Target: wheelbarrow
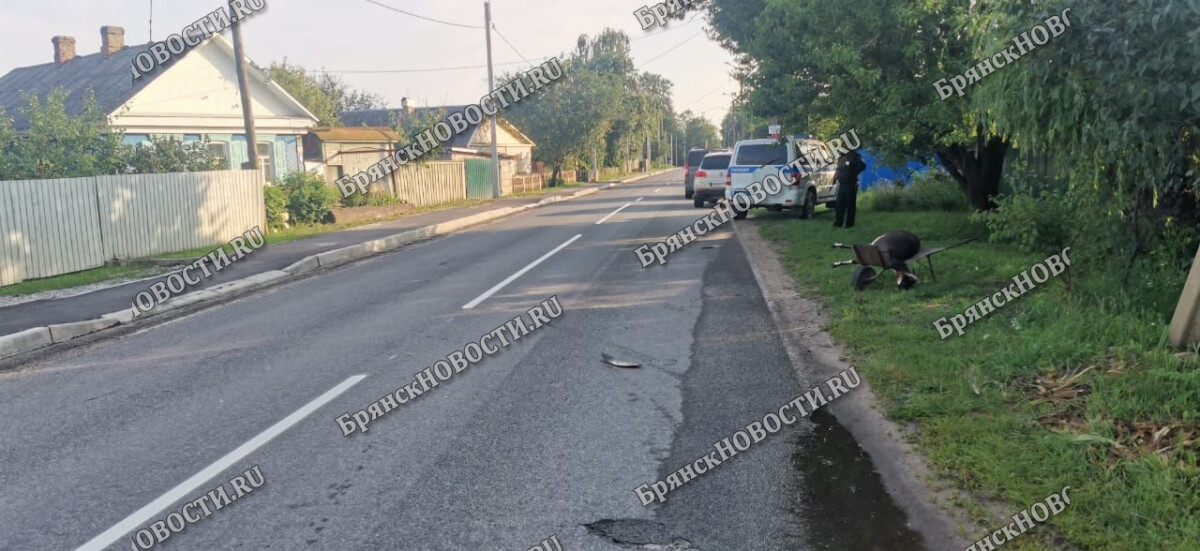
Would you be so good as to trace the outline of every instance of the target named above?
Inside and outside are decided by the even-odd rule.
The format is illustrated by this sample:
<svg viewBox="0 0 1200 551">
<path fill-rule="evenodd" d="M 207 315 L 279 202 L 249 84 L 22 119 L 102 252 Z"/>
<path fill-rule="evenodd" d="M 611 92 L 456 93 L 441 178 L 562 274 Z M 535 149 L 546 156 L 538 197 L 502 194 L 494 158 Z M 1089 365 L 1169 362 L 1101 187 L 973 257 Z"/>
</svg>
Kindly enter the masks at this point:
<svg viewBox="0 0 1200 551">
<path fill-rule="evenodd" d="M 887 271 L 897 271 L 897 286 L 903 290 L 909 289 L 919 281 L 917 274 L 909 268 L 909 263 L 919 264 L 920 260 L 925 260 L 931 277 L 936 282 L 936 274 L 932 262 L 932 256 L 950 249 L 964 245 L 979 239 L 973 238 L 945 247 L 922 247 L 919 238 L 910 232 L 896 231 L 881 236 L 869 245 L 847 245 L 835 242 L 831 247 L 839 249 L 850 249 L 853 253 L 854 259 L 832 263 L 833 268 L 849 265 L 858 265 L 852 276 L 852 286 L 861 291 L 873 283 Z M 875 267 L 883 269 L 878 274 Z"/>
</svg>

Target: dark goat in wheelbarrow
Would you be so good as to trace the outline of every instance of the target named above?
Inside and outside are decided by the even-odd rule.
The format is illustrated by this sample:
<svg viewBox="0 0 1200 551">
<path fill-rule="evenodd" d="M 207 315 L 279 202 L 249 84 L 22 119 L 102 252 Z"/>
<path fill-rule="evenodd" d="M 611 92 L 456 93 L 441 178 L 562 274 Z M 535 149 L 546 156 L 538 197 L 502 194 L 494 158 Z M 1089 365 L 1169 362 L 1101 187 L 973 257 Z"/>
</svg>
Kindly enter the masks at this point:
<svg viewBox="0 0 1200 551">
<path fill-rule="evenodd" d="M 920 281 L 918 275 L 909 268 L 909 263 L 917 263 L 921 260 L 926 260 L 932 278 L 937 281 L 930 256 L 972 242 L 974 238 L 947 247 L 933 248 L 922 248 L 919 236 L 907 231 L 899 230 L 881 235 L 869 245 L 846 245 L 834 242 L 833 247 L 851 249 L 855 259 L 832 263 L 834 268 L 846 265 L 859 265 L 852 277 L 852 285 L 860 291 L 880 277 L 872 267 L 882 268 L 884 272 L 891 270 L 896 270 L 897 286 L 905 291 Z"/>
</svg>

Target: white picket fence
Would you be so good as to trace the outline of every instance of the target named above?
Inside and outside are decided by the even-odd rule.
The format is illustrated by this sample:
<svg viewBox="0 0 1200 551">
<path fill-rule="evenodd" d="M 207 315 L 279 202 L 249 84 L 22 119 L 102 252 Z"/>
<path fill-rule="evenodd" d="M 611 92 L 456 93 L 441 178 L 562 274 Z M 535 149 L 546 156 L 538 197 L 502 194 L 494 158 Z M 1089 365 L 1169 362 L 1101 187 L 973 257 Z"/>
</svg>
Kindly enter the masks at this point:
<svg viewBox="0 0 1200 551">
<path fill-rule="evenodd" d="M 137 258 L 224 243 L 257 225 L 266 228 L 263 188 L 266 182 L 263 171 L 234 171 L 109 176 L 40 180 L 0 181 L 0 286 L 98 267 L 112 259 Z"/>
</svg>

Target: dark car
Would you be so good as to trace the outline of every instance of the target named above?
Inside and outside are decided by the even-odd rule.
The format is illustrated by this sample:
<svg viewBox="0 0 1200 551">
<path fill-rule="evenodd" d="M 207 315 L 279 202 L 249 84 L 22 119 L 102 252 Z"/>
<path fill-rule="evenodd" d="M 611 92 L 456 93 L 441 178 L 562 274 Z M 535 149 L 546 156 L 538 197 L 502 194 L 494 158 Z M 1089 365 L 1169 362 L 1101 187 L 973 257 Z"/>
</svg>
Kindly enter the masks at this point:
<svg viewBox="0 0 1200 551">
<path fill-rule="evenodd" d="M 713 150 L 707 149 L 693 149 L 687 152 L 685 168 L 685 199 L 692 199 L 694 194 L 694 185 L 695 175 L 699 168 L 704 157 Z"/>
</svg>

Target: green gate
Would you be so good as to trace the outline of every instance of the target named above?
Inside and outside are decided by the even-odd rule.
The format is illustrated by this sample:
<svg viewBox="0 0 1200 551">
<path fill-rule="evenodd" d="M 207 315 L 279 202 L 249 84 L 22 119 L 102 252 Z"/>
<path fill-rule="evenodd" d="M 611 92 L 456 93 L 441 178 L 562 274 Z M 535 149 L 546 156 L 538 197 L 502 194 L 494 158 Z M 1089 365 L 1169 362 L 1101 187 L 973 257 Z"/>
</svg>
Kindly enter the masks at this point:
<svg viewBox="0 0 1200 551">
<path fill-rule="evenodd" d="M 470 199 L 487 199 L 492 198 L 492 168 L 491 161 L 486 159 L 466 159 L 465 164 L 467 187 L 467 197 Z"/>
</svg>

